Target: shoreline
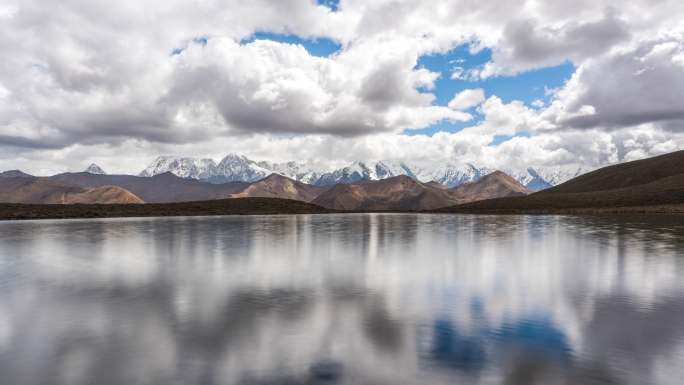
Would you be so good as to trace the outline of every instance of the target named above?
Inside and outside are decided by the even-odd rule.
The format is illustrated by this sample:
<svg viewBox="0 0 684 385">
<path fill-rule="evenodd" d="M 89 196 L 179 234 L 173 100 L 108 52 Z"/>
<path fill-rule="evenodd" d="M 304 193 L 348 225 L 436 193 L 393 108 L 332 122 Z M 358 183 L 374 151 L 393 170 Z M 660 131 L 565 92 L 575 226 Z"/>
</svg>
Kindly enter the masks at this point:
<svg viewBox="0 0 684 385">
<path fill-rule="evenodd" d="M 232 198 L 219 200 L 193 202 L 140 204 L 34 204 L 0 203 L 0 221 L 54 219 L 75 219 L 169 217 L 215 216 L 240 215 L 277 215 L 322 214 L 387 213 L 425 214 L 494 215 L 632 215 L 638 214 L 649 215 L 684 215 L 684 204 L 612 207 L 564 208 L 463 208 L 441 209 L 426 211 L 402 211 L 398 210 L 354 211 L 331 210 L 305 202 L 276 198 Z"/>
</svg>

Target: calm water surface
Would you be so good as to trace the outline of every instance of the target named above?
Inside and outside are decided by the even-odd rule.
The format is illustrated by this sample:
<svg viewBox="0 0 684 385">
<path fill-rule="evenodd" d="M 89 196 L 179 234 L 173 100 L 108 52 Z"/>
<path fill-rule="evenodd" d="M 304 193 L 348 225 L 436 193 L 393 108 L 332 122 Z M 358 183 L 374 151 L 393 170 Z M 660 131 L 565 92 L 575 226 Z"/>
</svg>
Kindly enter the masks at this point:
<svg viewBox="0 0 684 385">
<path fill-rule="evenodd" d="M 0 384 L 22 385 L 139 384 L 574 384 L 682 384 L 684 380 L 684 221 L 681 217 L 652 219 L 505 216 L 368 215 L 230 217 L 10 222 L 0 223 Z"/>
</svg>

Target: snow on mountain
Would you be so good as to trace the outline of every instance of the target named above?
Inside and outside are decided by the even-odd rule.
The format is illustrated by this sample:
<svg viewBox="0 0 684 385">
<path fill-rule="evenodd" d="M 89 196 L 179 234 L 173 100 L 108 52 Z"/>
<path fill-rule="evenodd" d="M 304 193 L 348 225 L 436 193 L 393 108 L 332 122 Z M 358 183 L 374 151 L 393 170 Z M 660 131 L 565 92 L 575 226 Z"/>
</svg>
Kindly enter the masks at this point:
<svg viewBox="0 0 684 385">
<path fill-rule="evenodd" d="M 208 178 L 203 178 L 215 183 L 220 183 L 240 181 L 251 182 L 263 179 L 274 172 L 257 164 L 257 162 L 251 160 L 244 156 L 233 154 L 229 154 L 221 160 L 212 176 Z"/>
<path fill-rule="evenodd" d="M 545 166 L 533 167 L 529 167 L 522 169 L 503 169 L 504 172 L 511 176 L 519 182 L 529 188 L 535 190 L 540 190 L 555 186 L 589 171 L 589 170 L 576 165 L 568 165 L 564 166 L 555 166 L 551 167 Z"/>
<path fill-rule="evenodd" d="M 313 184 L 324 186 L 327 185 L 333 185 L 337 183 L 353 183 L 365 180 L 373 180 L 370 174 L 369 168 L 363 162 L 355 162 L 349 166 L 322 174 Z"/>
<path fill-rule="evenodd" d="M 213 159 L 202 159 L 186 157 L 161 156 L 156 159 L 145 169 L 138 175 L 144 177 L 149 177 L 168 172 L 170 172 L 179 177 L 183 178 L 204 179 L 208 179 L 215 175 L 217 166 Z"/>
<path fill-rule="evenodd" d="M 262 161 L 257 163 L 257 165 L 265 169 L 270 170 L 273 172 L 307 184 L 313 184 L 321 177 L 321 172 L 313 168 L 305 162 L 294 162 L 294 161 L 279 163 L 273 163 Z"/>
<path fill-rule="evenodd" d="M 477 167 L 469 163 L 462 164 L 447 164 L 434 168 L 426 168 L 416 169 L 415 173 L 415 177 L 422 182 L 427 182 L 434 181 L 439 183 L 448 187 L 455 187 L 467 183 L 474 182 L 486 175 L 494 171 L 493 169 Z"/>
<path fill-rule="evenodd" d="M 547 180 L 543 178 L 535 168 L 530 167 L 522 169 L 503 169 L 502 171 L 509 175 L 525 186 L 533 190 L 540 190 L 548 188 L 553 186 Z"/>
<path fill-rule="evenodd" d="M 412 177 L 416 177 L 413 170 L 413 166 L 411 166 L 403 162 L 387 161 L 379 161 L 374 164 L 375 171 L 375 175 L 378 179 L 382 179 L 394 176 L 402 175 L 406 175 Z"/>
<path fill-rule="evenodd" d="M 407 165 L 401 162 L 378 161 L 370 162 L 365 162 L 357 161 L 346 167 L 322 174 L 314 184 L 319 185 L 333 185 L 337 183 L 352 183 L 369 180 L 378 180 L 400 175 L 406 175 L 414 177 L 413 173 Z"/>
<path fill-rule="evenodd" d="M 593 170 L 576 165 L 565 165 L 563 166 L 553 166 L 539 167 L 535 168 L 541 178 L 549 183 L 549 185 L 554 186 L 558 185 L 578 176 Z"/>
<path fill-rule="evenodd" d="M 229 154 L 217 164 L 211 159 L 164 156 L 158 158 L 143 171 L 139 176 L 152 176 L 166 172 L 171 172 L 180 177 L 204 180 L 214 183 L 221 183 L 238 181 L 253 182 L 264 178 L 274 173 L 279 174 L 304 183 L 321 186 L 327 186 L 339 183 L 353 183 L 369 180 L 378 180 L 401 175 L 407 175 L 425 183 L 434 181 L 449 187 L 453 187 L 476 181 L 496 170 L 485 167 L 479 167 L 470 163 L 449 163 L 434 167 L 423 167 L 396 161 L 357 161 L 345 167 L 330 171 L 323 171 L 306 162 L 292 162 L 274 163 L 263 161 L 257 162 L 241 155 Z M 529 167 L 521 169 L 501 169 L 506 173 L 528 188 L 536 190 L 544 189 L 561 183 L 588 171 L 576 166 L 558 166 L 556 167 Z"/>
<path fill-rule="evenodd" d="M 84 170 L 84 172 L 92 174 L 101 175 L 106 175 L 106 172 L 100 167 L 96 164 L 92 163 Z"/>
</svg>

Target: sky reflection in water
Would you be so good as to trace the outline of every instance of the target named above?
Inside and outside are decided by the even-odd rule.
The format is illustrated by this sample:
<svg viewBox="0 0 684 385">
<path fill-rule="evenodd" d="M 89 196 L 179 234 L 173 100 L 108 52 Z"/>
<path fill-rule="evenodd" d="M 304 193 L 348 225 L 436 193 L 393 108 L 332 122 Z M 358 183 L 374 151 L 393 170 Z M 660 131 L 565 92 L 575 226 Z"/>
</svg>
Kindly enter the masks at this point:
<svg viewBox="0 0 684 385">
<path fill-rule="evenodd" d="M 359 215 L 87 220 L 0 223 L 0 373 L 7 384 L 455 384 L 679 384 L 684 375 L 684 227 L 680 218 L 608 218 L 365 214 Z"/>
</svg>

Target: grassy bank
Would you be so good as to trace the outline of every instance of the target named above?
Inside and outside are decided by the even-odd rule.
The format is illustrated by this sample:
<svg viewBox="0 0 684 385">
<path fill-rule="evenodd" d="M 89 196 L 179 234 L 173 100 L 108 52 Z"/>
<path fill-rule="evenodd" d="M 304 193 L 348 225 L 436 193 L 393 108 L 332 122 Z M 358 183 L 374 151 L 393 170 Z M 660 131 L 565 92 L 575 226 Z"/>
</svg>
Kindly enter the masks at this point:
<svg viewBox="0 0 684 385">
<path fill-rule="evenodd" d="M 259 215 L 328 213 L 333 211 L 315 205 L 299 201 L 274 198 L 236 198 L 207 201 L 174 203 L 148 204 L 71 204 L 67 205 L 57 204 L 12 204 L 0 203 L 0 220 L 41 219 L 94 218 L 137 217 L 188 216 L 231 215 Z"/>
</svg>

